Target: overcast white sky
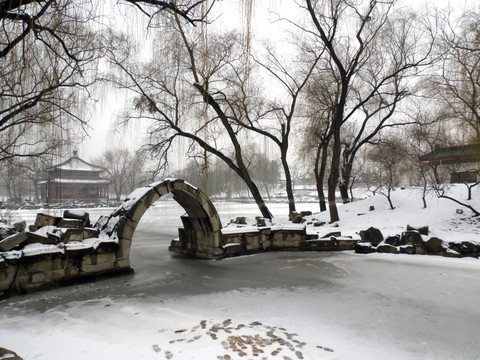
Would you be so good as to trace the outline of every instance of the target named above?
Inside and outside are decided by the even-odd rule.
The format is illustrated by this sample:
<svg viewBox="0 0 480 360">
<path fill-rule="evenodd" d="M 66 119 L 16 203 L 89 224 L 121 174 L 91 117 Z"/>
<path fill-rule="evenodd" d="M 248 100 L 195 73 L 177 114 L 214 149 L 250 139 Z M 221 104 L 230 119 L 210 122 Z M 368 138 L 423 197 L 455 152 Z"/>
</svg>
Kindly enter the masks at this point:
<svg viewBox="0 0 480 360">
<path fill-rule="evenodd" d="M 106 148 L 129 146 L 135 148 L 146 138 L 146 126 L 137 123 L 125 129 L 118 129 L 114 124 L 119 111 L 127 105 L 128 97 L 126 93 L 107 85 L 102 85 L 100 91 L 96 94 L 97 102 L 88 108 L 91 116 L 89 138 L 85 139 L 79 148 L 79 155 L 86 160 L 99 156 Z M 267 38 L 271 41 L 280 41 L 283 37 L 281 27 L 285 24 L 273 23 L 277 17 L 276 13 L 291 19 L 295 18 L 298 7 L 293 0 L 255 0 L 251 30 L 256 38 Z M 110 14 L 110 23 L 123 24 L 128 23 L 128 31 L 148 48 L 148 32 L 140 19 L 144 18 L 138 11 L 130 9 L 115 2 L 107 1 L 101 10 Z M 245 21 L 241 0 L 220 0 L 215 4 L 218 14 L 222 14 L 211 28 L 218 27 L 222 29 L 229 28 L 237 28 L 241 31 Z M 427 4 L 441 7 L 452 6 L 456 9 L 478 7 L 478 0 L 399 0 L 399 5 L 412 6 L 420 9 Z"/>
</svg>

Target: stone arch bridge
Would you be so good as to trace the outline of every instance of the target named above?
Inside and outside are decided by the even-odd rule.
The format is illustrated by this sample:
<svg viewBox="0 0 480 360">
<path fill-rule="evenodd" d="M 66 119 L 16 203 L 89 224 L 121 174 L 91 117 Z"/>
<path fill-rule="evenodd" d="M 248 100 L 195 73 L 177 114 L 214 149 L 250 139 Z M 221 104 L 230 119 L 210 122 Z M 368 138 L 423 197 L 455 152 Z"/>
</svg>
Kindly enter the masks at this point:
<svg viewBox="0 0 480 360">
<path fill-rule="evenodd" d="M 110 237 L 118 239 L 117 262 L 122 263 L 121 267 L 129 267 L 129 256 L 133 234 L 140 220 L 149 207 L 161 197 L 172 192 L 175 201 L 186 210 L 186 215 L 182 215 L 183 228 L 179 228 L 179 240 L 175 249 L 171 249 L 189 256 L 212 259 L 222 258 L 224 252 L 221 231 L 222 227 L 220 218 L 214 206 L 203 191 L 180 179 L 166 179 L 135 190 L 127 198 L 124 203 L 113 211 L 109 216 L 100 218 L 96 226 Z"/>
</svg>

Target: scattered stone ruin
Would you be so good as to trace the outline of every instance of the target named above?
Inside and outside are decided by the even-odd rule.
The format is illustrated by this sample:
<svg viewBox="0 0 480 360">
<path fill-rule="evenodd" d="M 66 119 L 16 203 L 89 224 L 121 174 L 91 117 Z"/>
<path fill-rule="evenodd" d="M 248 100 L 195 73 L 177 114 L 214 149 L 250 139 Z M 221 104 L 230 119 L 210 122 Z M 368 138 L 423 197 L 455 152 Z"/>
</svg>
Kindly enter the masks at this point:
<svg viewBox="0 0 480 360">
<path fill-rule="evenodd" d="M 0 241 L 0 297 L 12 293 L 24 293 L 55 284 L 60 284 L 87 277 L 124 271 L 130 271 L 129 267 L 124 268 L 117 258 L 118 244 L 115 240 L 101 234 L 98 229 L 92 226 L 87 213 L 78 211 L 66 210 L 61 218 L 41 213 L 37 214 L 35 223 L 26 231 L 24 222 L 10 228 L 2 227 L 4 235 L 8 235 Z"/>
<path fill-rule="evenodd" d="M 377 252 L 381 253 L 404 254 L 437 255 L 448 257 L 480 257 L 480 244 L 471 241 L 453 242 L 447 242 L 435 237 L 430 237 L 427 241 L 423 236 L 428 236 L 429 232 L 428 226 L 417 228 L 407 225 L 406 231 L 399 235 L 384 237 L 380 230 L 372 227 L 366 230 L 360 232 L 361 240 L 353 247 L 356 253 L 366 254 Z"/>
</svg>

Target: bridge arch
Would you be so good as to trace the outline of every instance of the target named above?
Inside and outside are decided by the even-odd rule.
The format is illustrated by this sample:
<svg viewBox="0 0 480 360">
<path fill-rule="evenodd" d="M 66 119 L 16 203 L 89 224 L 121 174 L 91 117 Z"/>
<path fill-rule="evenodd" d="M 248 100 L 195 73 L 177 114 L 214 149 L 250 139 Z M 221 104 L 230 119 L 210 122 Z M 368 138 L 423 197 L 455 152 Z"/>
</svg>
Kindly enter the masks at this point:
<svg viewBox="0 0 480 360">
<path fill-rule="evenodd" d="M 119 246 L 117 253 L 117 263 L 120 268 L 130 267 L 129 256 L 133 235 L 140 220 L 148 208 L 161 197 L 169 193 L 173 194 L 174 200 L 185 209 L 186 215 L 181 217 L 184 227 L 179 229 L 179 237 L 182 252 L 188 255 L 204 258 L 223 258 L 222 238 L 221 231 L 222 227 L 220 218 L 214 206 L 203 191 L 180 179 L 166 179 L 135 190 L 126 198 L 125 202 L 113 211 L 110 216 L 99 219 L 97 226 L 104 233 L 111 238 L 117 239 Z"/>
</svg>

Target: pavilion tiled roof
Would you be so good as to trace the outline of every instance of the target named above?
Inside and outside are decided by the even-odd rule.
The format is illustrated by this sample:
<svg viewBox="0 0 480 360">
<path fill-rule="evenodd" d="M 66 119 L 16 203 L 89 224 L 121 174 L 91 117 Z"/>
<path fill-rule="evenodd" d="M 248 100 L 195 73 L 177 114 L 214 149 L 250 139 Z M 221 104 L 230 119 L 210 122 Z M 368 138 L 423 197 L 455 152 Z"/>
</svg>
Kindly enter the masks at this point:
<svg viewBox="0 0 480 360">
<path fill-rule="evenodd" d="M 434 151 L 427 154 L 419 157 L 420 162 L 431 162 L 448 164 L 459 163 L 480 162 L 480 144 L 468 144 L 470 145 L 465 145 L 446 147 L 437 147 Z"/>
</svg>

